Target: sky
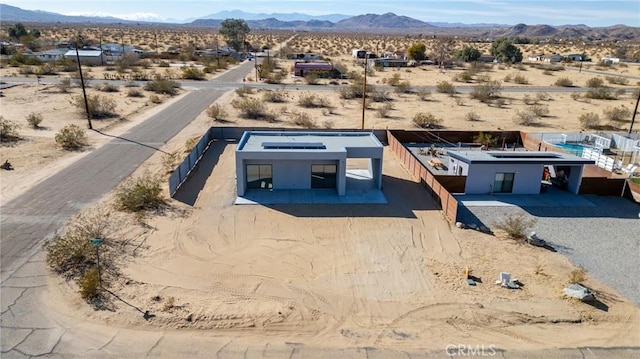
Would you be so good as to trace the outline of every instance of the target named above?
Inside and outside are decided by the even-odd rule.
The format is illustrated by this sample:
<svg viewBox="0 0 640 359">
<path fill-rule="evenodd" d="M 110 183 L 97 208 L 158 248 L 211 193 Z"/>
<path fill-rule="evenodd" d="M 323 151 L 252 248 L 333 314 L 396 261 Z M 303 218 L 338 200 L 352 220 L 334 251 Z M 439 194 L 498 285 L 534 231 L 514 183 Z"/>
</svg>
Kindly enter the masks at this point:
<svg viewBox="0 0 640 359">
<path fill-rule="evenodd" d="M 312 15 L 322 15 L 335 13 L 347 15 L 359 15 L 369 13 L 381 14 L 390 12 L 428 22 L 493 23 L 512 25 L 519 23 L 524 23 L 529 25 L 542 24 L 554 25 L 583 24 L 594 27 L 623 24 L 640 28 L 640 0 L 597 1 L 593 0 L 557 0 L 553 1 L 545 0 L 530 1 L 526 0 L 375 0 L 344 0 L 340 1 L 298 0 L 186 0 L 182 1 L 170 0 L 72 0 L 0 0 L 0 3 L 19 7 L 28 10 L 41 10 L 70 15 L 90 15 L 111 16 L 132 20 L 161 21 L 171 19 L 177 22 L 188 19 L 201 17 L 224 10 L 239 10 L 252 13 L 288 13 L 297 12 Z"/>
</svg>

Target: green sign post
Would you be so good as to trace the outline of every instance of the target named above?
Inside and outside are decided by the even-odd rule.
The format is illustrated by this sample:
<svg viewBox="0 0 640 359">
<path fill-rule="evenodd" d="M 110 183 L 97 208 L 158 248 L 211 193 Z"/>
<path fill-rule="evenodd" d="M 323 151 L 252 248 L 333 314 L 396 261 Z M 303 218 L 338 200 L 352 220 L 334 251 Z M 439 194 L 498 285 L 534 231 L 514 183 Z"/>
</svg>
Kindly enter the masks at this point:
<svg viewBox="0 0 640 359">
<path fill-rule="evenodd" d="M 90 241 L 94 246 L 96 249 L 96 258 L 99 281 L 99 285 L 101 289 L 102 288 L 101 275 L 100 269 L 99 254 L 99 246 L 104 242 L 104 238 L 94 238 L 90 239 Z"/>
</svg>

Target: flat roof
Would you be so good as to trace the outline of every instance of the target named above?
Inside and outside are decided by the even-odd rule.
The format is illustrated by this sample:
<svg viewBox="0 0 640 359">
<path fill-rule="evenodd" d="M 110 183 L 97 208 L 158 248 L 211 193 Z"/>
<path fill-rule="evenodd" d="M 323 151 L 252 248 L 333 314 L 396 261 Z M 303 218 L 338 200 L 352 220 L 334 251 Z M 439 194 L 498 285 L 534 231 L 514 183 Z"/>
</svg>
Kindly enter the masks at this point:
<svg viewBox="0 0 640 359">
<path fill-rule="evenodd" d="M 464 151 L 448 150 L 447 154 L 451 157 L 466 163 L 516 163 L 521 164 L 525 163 L 542 164 L 558 164 L 575 165 L 594 164 L 595 161 L 570 154 L 550 151 Z"/>
<path fill-rule="evenodd" d="M 346 148 L 382 148 L 383 146 L 373 132 L 306 132 L 284 131 L 248 131 L 243 134 L 236 151 L 254 152 L 295 151 L 310 151 L 333 152 L 342 151 Z"/>
</svg>

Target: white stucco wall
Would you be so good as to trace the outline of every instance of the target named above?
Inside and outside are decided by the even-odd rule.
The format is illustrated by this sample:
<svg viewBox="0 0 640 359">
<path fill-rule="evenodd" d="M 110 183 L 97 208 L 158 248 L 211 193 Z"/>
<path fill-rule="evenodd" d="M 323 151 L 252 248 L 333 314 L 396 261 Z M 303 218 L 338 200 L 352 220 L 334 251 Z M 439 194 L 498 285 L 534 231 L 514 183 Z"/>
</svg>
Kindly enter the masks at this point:
<svg viewBox="0 0 640 359">
<path fill-rule="evenodd" d="M 529 164 L 474 164 L 468 168 L 468 176 L 465 188 L 465 194 L 488 194 L 492 192 L 496 173 L 514 173 L 514 180 L 512 193 L 517 194 L 536 194 L 540 193 L 541 181 L 543 170 L 543 165 Z"/>
</svg>

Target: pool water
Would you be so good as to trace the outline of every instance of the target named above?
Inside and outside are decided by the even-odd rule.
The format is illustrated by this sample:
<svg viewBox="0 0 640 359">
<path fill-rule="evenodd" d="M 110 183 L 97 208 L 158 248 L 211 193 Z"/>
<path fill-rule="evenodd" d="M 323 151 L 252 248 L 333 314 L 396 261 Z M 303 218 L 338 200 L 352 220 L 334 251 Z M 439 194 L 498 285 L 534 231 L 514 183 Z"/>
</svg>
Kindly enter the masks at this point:
<svg viewBox="0 0 640 359">
<path fill-rule="evenodd" d="M 567 152 L 574 155 L 581 157 L 584 149 L 587 148 L 593 148 L 593 147 L 585 145 L 578 144 L 572 143 L 554 143 L 556 144 L 552 144 L 552 145 L 562 149 Z"/>
</svg>

